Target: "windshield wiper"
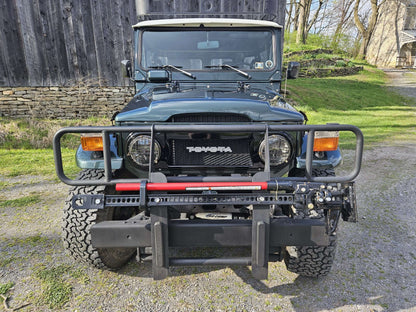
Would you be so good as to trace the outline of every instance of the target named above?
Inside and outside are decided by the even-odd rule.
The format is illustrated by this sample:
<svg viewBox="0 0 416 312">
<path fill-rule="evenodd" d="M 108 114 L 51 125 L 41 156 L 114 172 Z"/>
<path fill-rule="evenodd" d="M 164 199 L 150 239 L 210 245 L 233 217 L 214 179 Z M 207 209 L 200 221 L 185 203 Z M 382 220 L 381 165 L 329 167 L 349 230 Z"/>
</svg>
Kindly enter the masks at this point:
<svg viewBox="0 0 416 312">
<path fill-rule="evenodd" d="M 184 70 L 176 66 L 167 64 L 169 65 L 152 66 L 148 67 L 154 69 L 173 69 L 193 79 L 196 79 L 196 76 L 191 73 Z"/>
<path fill-rule="evenodd" d="M 207 68 L 220 68 L 224 69 L 224 68 L 233 70 L 234 71 L 235 71 L 241 75 L 247 78 L 247 79 L 251 79 L 253 77 L 247 73 L 243 71 L 242 71 L 235 67 L 227 64 L 224 64 L 220 65 L 208 65 L 204 67 Z"/>
</svg>

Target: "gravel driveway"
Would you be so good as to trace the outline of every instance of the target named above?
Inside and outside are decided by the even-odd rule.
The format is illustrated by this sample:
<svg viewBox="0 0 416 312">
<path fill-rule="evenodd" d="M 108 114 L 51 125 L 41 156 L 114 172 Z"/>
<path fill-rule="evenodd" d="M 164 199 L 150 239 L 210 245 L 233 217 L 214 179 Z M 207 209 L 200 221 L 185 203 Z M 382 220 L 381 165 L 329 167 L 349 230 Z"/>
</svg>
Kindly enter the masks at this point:
<svg viewBox="0 0 416 312">
<path fill-rule="evenodd" d="M 248 267 L 212 267 L 172 269 L 170 278 L 160 281 L 152 281 L 150 263 L 138 263 L 134 260 L 118 272 L 100 271 L 75 262 L 65 254 L 60 239 L 61 208 L 68 189 L 65 185 L 34 176 L 0 177 L 2 187 L 1 198 L 13 199 L 32 194 L 39 195 L 39 202 L 22 208 L 0 207 L 0 285 L 13 281 L 14 287 L 8 293 L 8 306 L 13 308 L 29 304 L 18 311 L 55 311 L 41 300 L 49 286 L 40 278 L 39 272 L 49 269 L 64 268 L 66 272 L 63 278 L 70 291 L 68 302 L 60 309 L 67 311 L 256 311 L 416 311 L 416 141 L 386 146 L 378 146 L 365 151 L 362 173 L 357 180 L 359 223 L 355 224 L 341 222 L 338 234 L 338 246 L 335 263 L 328 277 L 317 279 L 304 278 L 286 271 L 284 263 L 269 263 L 269 280 L 259 281 L 252 278 Z M 346 160 L 353 156 L 350 151 L 345 151 Z"/>
<path fill-rule="evenodd" d="M 403 95 L 416 98 L 416 71 L 403 70 L 399 69 L 392 69 L 390 70 L 384 70 L 387 75 L 390 79 L 389 86 L 395 91 Z"/>
<path fill-rule="evenodd" d="M 219 268 L 215 267 L 173 269 L 170 277 L 162 281 L 153 281 L 151 277 L 151 267 L 149 263 L 139 264 L 133 261 L 119 272 L 99 271 L 77 263 L 65 255 L 60 239 L 60 210 L 67 190 L 66 186 L 48 181 L 38 181 L 37 177 L 2 178 L 13 185 L 3 190 L 11 200 L 31 193 L 41 194 L 41 203 L 24 208 L 0 208 L 0 284 L 15 282 L 8 305 L 15 307 L 25 303 L 32 303 L 20 311 L 44 311 L 48 308 L 37 299 L 45 288 L 35 274 L 41 268 L 54 268 L 64 265 L 71 271 L 80 273 L 78 277 L 68 277 L 67 281 L 73 287 L 69 302 L 62 309 L 68 311 L 262 311 L 380 311 L 416 310 L 416 208 L 416 144 L 404 143 L 396 146 L 380 146 L 365 152 L 362 172 L 357 180 L 360 221 L 356 224 L 340 223 L 338 246 L 335 264 L 329 276 L 319 279 L 303 278 L 286 271 L 284 263 L 271 263 L 268 281 L 258 281 L 253 279 L 248 268 L 242 267 Z M 352 157 L 348 151 L 346 158 Z"/>
</svg>

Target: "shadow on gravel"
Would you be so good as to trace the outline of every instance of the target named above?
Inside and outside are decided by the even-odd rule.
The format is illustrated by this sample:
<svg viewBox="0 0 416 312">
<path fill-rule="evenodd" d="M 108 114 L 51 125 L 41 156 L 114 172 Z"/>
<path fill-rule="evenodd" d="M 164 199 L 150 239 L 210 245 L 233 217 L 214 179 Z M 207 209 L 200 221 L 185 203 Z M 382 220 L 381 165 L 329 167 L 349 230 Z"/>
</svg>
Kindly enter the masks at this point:
<svg viewBox="0 0 416 312">
<path fill-rule="evenodd" d="M 170 257 L 187 258 L 207 258 L 249 256 L 251 251 L 251 248 L 237 247 L 222 248 L 208 247 L 202 247 L 200 248 L 170 248 Z M 179 266 L 169 268 L 169 277 L 189 276 L 195 274 L 200 274 L 223 270 L 228 267 L 234 270 L 236 268 L 243 268 L 236 266 L 196 266 L 195 267 Z M 145 277 L 153 278 L 152 271 L 152 264 L 151 259 L 137 262 L 137 259 L 129 262 L 128 266 L 116 272 L 127 276 L 147 278 Z M 250 277 L 251 275 L 251 271 L 247 269 Z"/>
<path fill-rule="evenodd" d="M 273 296 L 289 298 L 293 311 L 301 312 L 306 311 L 314 312 L 323 311 L 338 311 L 339 308 L 343 311 L 416 311 L 416 299 L 413 295 L 413 276 L 406 280 L 406 276 L 396 277 L 402 281 L 391 281 L 390 290 L 383 287 L 377 288 L 377 282 L 371 283 L 370 290 L 368 285 L 363 285 L 362 281 L 365 277 L 365 268 L 359 269 L 352 274 L 339 273 L 337 268 L 326 277 L 318 278 L 296 277 L 293 282 L 280 284 L 276 286 L 269 286 L 275 284 L 276 273 L 272 267 L 269 280 L 261 281 L 253 278 L 249 267 L 235 266 L 224 267 L 219 266 L 171 268 L 169 278 L 173 280 L 179 277 L 185 277 L 195 274 L 200 274 L 223 270 L 229 267 L 240 281 L 249 286 L 253 291 L 248 292 L 260 296 Z M 138 263 L 131 262 L 128 267 L 116 272 L 128 276 L 152 279 L 152 271 L 151 262 Z M 370 269 L 367 274 L 377 274 Z M 402 295 L 398 298 L 398 292 Z"/>
<path fill-rule="evenodd" d="M 291 297 L 292 310 L 301 312 L 306 311 L 315 312 L 333 310 L 337 311 L 341 308 L 348 308 L 346 311 L 416 311 L 416 298 L 412 297 L 404 300 L 397 297 L 397 289 L 392 289 L 392 291 L 387 291 L 374 289 L 374 294 L 368 296 L 365 290 L 360 287 L 360 283 L 355 283 L 355 280 L 361 279 L 362 275 L 358 274 L 347 283 L 343 277 L 338 277 L 331 273 L 326 277 L 315 279 L 316 278 L 297 277 L 294 282 L 271 287 L 262 281 L 256 280 L 251 277 L 251 271 L 247 268 L 239 268 L 234 270 L 235 274 L 256 291 L 260 293 L 268 295 L 273 294 L 284 297 Z M 333 287 L 329 286 L 335 284 L 338 286 Z"/>
<path fill-rule="evenodd" d="M 152 261 L 144 261 L 139 263 L 135 260 L 132 260 L 129 264 L 116 272 L 117 274 L 126 275 L 124 276 L 143 278 L 148 278 L 153 279 L 152 266 Z M 169 278 L 182 277 L 190 276 L 194 274 L 201 274 L 206 273 L 222 270 L 226 267 L 222 266 L 201 266 L 199 267 L 170 267 L 169 272 Z"/>
</svg>

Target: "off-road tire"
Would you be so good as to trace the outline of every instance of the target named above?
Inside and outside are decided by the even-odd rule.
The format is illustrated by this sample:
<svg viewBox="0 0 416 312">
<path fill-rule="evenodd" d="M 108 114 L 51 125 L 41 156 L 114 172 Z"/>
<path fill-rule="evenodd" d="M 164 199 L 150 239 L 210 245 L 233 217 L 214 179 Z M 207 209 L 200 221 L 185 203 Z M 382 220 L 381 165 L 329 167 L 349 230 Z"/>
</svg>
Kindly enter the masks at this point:
<svg viewBox="0 0 416 312">
<path fill-rule="evenodd" d="M 284 258 L 285 263 L 288 270 L 299 275 L 309 277 L 316 277 L 325 276 L 330 272 L 333 262 L 335 256 L 337 236 L 334 234 L 329 237 L 329 246 L 287 246 Z M 313 169 L 313 176 L 335 176 L 335 173 L 333 169 Z"/>
<path fill-rule="evenodd" d="M 116 214 L 116 208 L 96 209 L 83 209 L 75 210 L 72 206 L 72 196 L 82 194 L 106 194 L 112 191 L 110 188 L 102 186 L 77 186 L 71 188 L 65 203 L 63 214 L 63 241 L 65 249 L 75 258 L 102 269 L 118 269 L 131 259 L 137 250 L 134 248 L 93 248 L 91 241 L 91 227 L 95 224 L 102 221 L 119 219 L 123 217 Z M 81 180 L 102 179 L 105 173 L 101 170 L 82 170 L 77 178 Z"/>
<path fill-rule="evenodd" d="M 334 259 L 336 247 L 336 235 L 329 237 L 331 243 L 327 246 L 296 246 L 286 247 L 285 258 L 284 258 L 287 269 L 288 270 L 299 275 L 309 277 L 315 277 L 326 276 L 330 272 Z"/>
</svg>

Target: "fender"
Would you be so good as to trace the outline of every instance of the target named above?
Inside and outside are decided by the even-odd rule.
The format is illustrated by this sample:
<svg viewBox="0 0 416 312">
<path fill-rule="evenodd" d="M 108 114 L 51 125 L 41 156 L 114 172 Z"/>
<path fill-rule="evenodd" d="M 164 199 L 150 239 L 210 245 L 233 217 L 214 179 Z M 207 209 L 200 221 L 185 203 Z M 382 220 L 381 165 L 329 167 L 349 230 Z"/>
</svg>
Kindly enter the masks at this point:
<svg viewBox="0 0 416 312">
<path fill-rule="evenodd" d="M 338 146 L 337 150 L 333 151 L 328 151 L 324 152 L 326 156 L 322 159 L 313 159 L 312 164 L 313 168 L 334 168 L 342 163 L 343 158 L 340 150 Z M 301 151 L 301 155 L 297 157 L 297 168 L 301 169 L 305 169 L 306 167 L 305 158 L 306 160 L 306 153 L 307 139 L 308 135 L 306 133 L 303 138 L 302 148 Z"/>
<path fill-rule="evenodd" d="M 104 169 L 104 161 L 102 152 L 87 151 L 83 150 L 80 144 L 76 153 L 76 163 L 79 168 L 84 169 Z M 117 154 L 116 139 L 114 135 L 110 135 L 110 143 L 111 165 L 112 169 L 118 169 L 122 168 L 123 164 L 123 159 Z"/>
</svg>

